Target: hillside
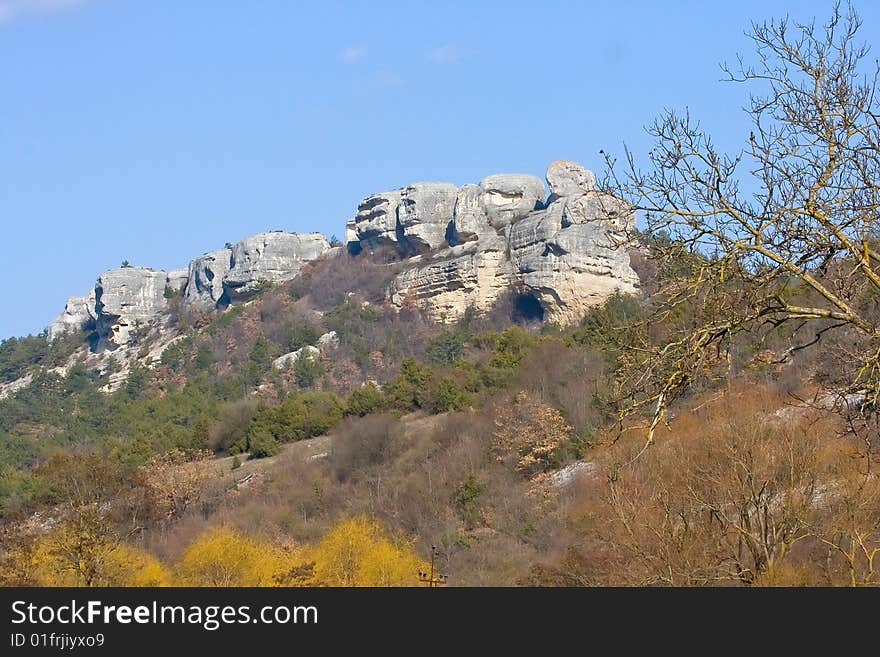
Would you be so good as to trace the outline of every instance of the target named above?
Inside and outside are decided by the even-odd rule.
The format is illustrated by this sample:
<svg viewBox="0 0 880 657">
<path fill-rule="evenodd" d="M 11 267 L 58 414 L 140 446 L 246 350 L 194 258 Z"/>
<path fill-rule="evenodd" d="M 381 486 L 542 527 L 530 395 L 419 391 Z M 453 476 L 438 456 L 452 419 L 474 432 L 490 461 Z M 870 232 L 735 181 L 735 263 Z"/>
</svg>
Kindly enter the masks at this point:
<svg viewBox="0 0 880 657">
<path fill-rule="evenodd" d="M 547 508 L 530 500 L 550 473 L 582 457 L 604 415 L 590 401 L 604 366 L 600 355 L 574 350 L 565 327 L 618 290 L 635 292 L 637 280 L 627 248 L 615 246 L 632 224 L 621 203 L 595 190 L 594 175 L 579 165 L 559 161 L 548 167 L 549 196 L 541 179 L 523 174 L 498 174 L 459 189 L 444 183 L 421 183 L 366 198 L 346 228 L 346 245 L 333 245 L 319 234 L 261 233 L 194 259 L 186 269 L 169 272 L 128 265 L 99 274 L 94 290 L 71 299 L 44 335 L 6 340 L 0 347 L 3 381 L 0 391 L 0 502 L 8 539 L 16 543 L 20 527 L 31 527 L 26 543 L 47 540 L 41 534 L 91 503 L 106 510 L 110 533 L 165 558 L 177 558 L 173 548 L 216 514 L 268 501 L 278 480 L 298 500 L 285 505 L 294 524 L 282 531 L 275 521 L 249 528 L 248 533 L 298 542 L 318 539 L 331 521 L 363 515 L 380 519 L 396 538 L 424 553 L 426 545 L 500 544 L 534 559 L 560 529 L 536 530 Z M 527 559 L 481 575 L 465 565 L 457 580 L 464 583 L 514 582 L 526 572 Z M 531 427 L 536 444 L 494 434 L 499 424 Z M 533 384 L 527 374 L 549 356 L 560 363 Z M 455 463 L 446 463 L 449 431 L 455 432 Z M 476 503 L 492 489 L 493 511 Z M 13 544 L 6 556 L 14 561 L 22 546 Z M 71 486 L 88 499 L 70 500 Z"/>
<path fill-rule="evenodd" d="M 730 335 L 722 351 L 699 342 L 689 385 L 670 386 L 661 408 L 649 359 L 683 336 L 698 335 L 706 298 L 688 297 L 668 313 L 669 288 L 712 261 L 687 252 L 668 258 L 669 237 L 638 235 L 630 207 L 596 188 L 593 174 L 572 162 L 555 162 L 547 169 L 548 195 L 541 179 L 516 173 L 490 176 L 477 185 L 419 183 L 364 199 L 346 229 L 346 244 L 332 244 L 319 234 L 261 233 L 194 259 L 184 272 L 127 266 L 100 274 L 93 292 L 70 300 L 44 335 L 6 340 L 0 346 L 0 502 L 4 583 L 95 585 L 415 585 L 433 551 L 447 583 L 458 585 L 854 584 L 871 582 L 880 484 L 863 466 L 874 454 L 859 441 L 865 396 L 847 397 L 841 368 L 818 353 L 792 348 L 822 326 L 808 322 L 762 334 L 747 329 Z M 854 336 L 844 335 L 825 345 L 851 349 Z M 791 287 L 792 300 L 806 304 L 810 291 Z"/>
</svg>

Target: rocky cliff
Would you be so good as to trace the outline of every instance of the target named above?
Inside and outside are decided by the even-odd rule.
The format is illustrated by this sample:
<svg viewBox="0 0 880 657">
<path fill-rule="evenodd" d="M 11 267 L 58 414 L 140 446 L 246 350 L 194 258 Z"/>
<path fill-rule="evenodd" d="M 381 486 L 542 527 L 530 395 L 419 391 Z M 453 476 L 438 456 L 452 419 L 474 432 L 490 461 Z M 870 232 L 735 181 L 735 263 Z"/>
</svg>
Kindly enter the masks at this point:
<svg viewBox="0 0 880 657">
<path fill-rule="evenodd" d="M 199 256 L 190 263 L 183 293 L 185 302 L 203 309 L 227 305 L 232 301 L 247 297 L 265 283 L 277 283 L 292 279 L 298 274 L 304 263 L 317 258 L 329 249 L 329 244 L 321 233 L 300 234 L 277 231 L 250 236 L 229 247 Z"/>
<path fill-rule="evenodd" d="M 620 200 L 596 190 L 593 173 L 571 161 L 551 162 L 546 174 L 549 197 L 540 178 L 523 174 L 494 174 L 482 180 L 479 185 L 465 185 L 457 190 L 453 185 L 418 183 L 407 188 L 370 196 L 359 205 L 357 216 L 346 225 L 350 251 L 355 253 L 384 244 L 392 245 L 413 264 L 396 278 L 389 292 L 395 306 L 413 304 L 427 309 L 438 320 L 458 319 L 469 306 L 487 311 L 503 292 L 512 289 L 536 302 L 543 317 L 562 324 L 578 322 L 587 308 L 600 303 L 616 290 L 634 293 L 639 279 L 630 266 L 627 250 L 621 246 L 635 222 L 634 214 Z"/>
<path fill-rule="evenodd" d="M 348 252 L 355 255 L 382 247 L 394 249 L 407 264 L 389 287 L 388 300 L 398 307 L 412 304 L 427 309 L 437 320 L 448 321 L 460 317 L 468 307 L 487 311 L 503 293 L 511 289 L 530 299 L 544 317 L 563 324 L 579 321 L 587 307 L 600 303 L 616 290 L 634 292 L 639 281 L 621 244 L 634 223 L 634 215 L 622 202 L 595 189 L 595 175 L 577 163 L 557 160 L 546 171 L 549 195 L 543 180 L 528 174 L 496 174 L 460 188 L 451 183 L 422 182 L 367 197 L 359 204 L 355 216 L 345 226 Z M 98 349 L 134 346 L 144 331 L 166 324 L 174 298 L 184 306 L 202 310 L 221 308 L 247 298 L 265 285 L 294 279 L 304 264 L 332 251 L 321 233 L 296 234 L 277 231 L 257 234 L 193 259 L 186 269 L 168 271 L 139 267 L 124 267 L 103 272 L 87 295 L 69 298 L 63 312 L 51 323 L 47 333 L 51 340 L 68 331 L 90 332 Z"/>
<path fill-rule="evenodd" d="M 321 233 L 298 234 L 276 231 L 248 237 L 230 247 L 208 253 L 194 259 L 186 269 L 167 271 L 141 267 L 124 267 L 106 271 L 99 275 L 95 287 L 84 296 L 69 298 L 64 310 L 49 326 L 47 333 L 50 340 L 70 331 L 95 332 L 94 343 L 100 347 L 133 346 L 142 331 L 160 325 L 169 317 L 171 298 L 180 297 L 183 304 L 202 310 L 224 307 L 232 301 L 246 298 L 264 285 L 289 280 L 298 274 L 303 264 L 318 257 L 331 247 Z"/>
</svg>

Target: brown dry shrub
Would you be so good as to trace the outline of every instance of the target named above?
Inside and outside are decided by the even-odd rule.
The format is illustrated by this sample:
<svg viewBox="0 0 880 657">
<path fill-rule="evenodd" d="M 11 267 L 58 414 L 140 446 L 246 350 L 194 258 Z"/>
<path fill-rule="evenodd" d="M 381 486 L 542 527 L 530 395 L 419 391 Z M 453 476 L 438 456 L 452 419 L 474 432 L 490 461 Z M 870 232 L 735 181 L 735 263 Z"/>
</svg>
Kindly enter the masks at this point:
<svg viewBox="0 0 880 657">
<path fill-rule="evenodd" d="M 363 417 L 351 417 L 344 420 L 334 433 L 334 446 L 330 461 L 338 481 L 344 482 L 373 466 L 379 465 L 391 459 L 395 432 L 399 428 L 395 417 L 387 414 L 374 414 Z"/>
<path fill-rule="evenodd" d="M 601 355 L 595 351 L 573 348 L 555 340 L 544 340 L 536 345 L 524 358 L 514 378 L 513 387 L 524 390 L 535 400 L 561 410 L 576 432 L 593 429 L 606 423 L 608 419 L 602 412 L 595 398 L 605 390 L 607 365 Z"/>
<path fill-rule="evenodd" d="M 583 485 L 579 510 L 572 515 L 568 553 L 554 564 L 535 571 L 536 579 L 548 583 L 634 585 L 741 585 L 858 583 L 870 578 L 871 562 L 864 556 L 880 546 L 880 484 L 866 471 L 864 453 L 836 433 L 838 419 L 803 408 L 780 412 L 786 401 L 764 390 L 734 390 L 724 399 L 703 405 L 699 411 L 680 413 L 669 429 L 658 432 L 655 445 L 633 460 L 642 450 L 643 433 L 625 436 L 601 455 L 602 471 Z M 865 543 L 869 552 L 849 557 L 844 553 L 854 536 Z"/>
<path fill-rule="evenodd" d="M 508 402 L 503 402 L 497 406 L 494 423 L 493 448 L 499 460 L 514 465 L 516 470 L 529 477 L 537 475 L 551 467 L 554 455 L 570 437 L 572 429 L 558 410 L 531 398 L 524 392 L 519 392 Z"/>
<path fill-rule="evenodd" d="M 388 286 L 399 270 L 398 265 L 383 263 L 380 259 L 364 254 L 353 256 L 346 254 L 339 255 L 318 260 L 305 267 L 297 279 L 289 285 L 288 292 L 294 298 L 307 298 L 314 308 L 327 310 L 344 302 L 353 294 L 360 300 L 372 303 L 380 303 L 385 299 Z"/>
</svg>

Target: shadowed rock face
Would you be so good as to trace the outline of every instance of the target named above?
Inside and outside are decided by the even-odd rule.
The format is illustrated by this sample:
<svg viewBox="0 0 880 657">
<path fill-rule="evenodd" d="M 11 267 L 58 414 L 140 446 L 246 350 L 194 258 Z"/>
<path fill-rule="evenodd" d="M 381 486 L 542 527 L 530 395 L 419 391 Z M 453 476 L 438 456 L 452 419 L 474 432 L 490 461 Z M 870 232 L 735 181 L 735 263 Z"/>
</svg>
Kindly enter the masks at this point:
<svg viewBox="0 0 880 657">
<path fill-rule="evenodd" d="M 223 282 L 231 266 L 232 250 L 227 248 L 207 253 L 194 259 L 189 265 L 187 279 L 184 290 L 184 299 L 185 303 L 195 308 L 204 309 L 212 308 L 219 304 L 224 294 Z"/>
<path fill-rule="evenodd" d="M 403 191 L 400 189 L 369 196 L 358 205 L 357 212 L 353 221 L 349 223 L 350 229 L 346 232 L 349 243 L 357 241 L 362 248 L 372 248 L 384 244 L 396 244 L 398 239 L 397 234 L 397 211 Z"/>
<path fill-rule="evenodd" d="M 405 188 L 401 195 L 397 211 L 397 223 L 395 227 L 398 243 L 404 244 L 415 253 L 420 253 L 446 245 L 446 237 L 447 229 L 452 221 L 458 191 L 455 185 L 448 183 L 416 183 Z"/>
<path fill-rule="evenodd" d="M 97 317 L 95 309 L 95 292 L 93 288 L 89 293 L 83 296 L 69 297 L 65 305 L 64 311 L 52 321 L 47 330 L 47 336 L 50 341 L 70 332 L 81 331 L 88 331 L 94 328 Z"/>
<path fill-rule="evenodd" d="M 384 192 L 367 197 L 359 205 L 355 218 L 346 224 L 346 240 L 349 245 L 357 244 L 357 249 L 372 249 L 384 245 L 393 245 L 406 255 L 422 253 L 445 245 L 447 233 L 452 221 L 458 191 L 455 185 L 448 183 L 423 182 L 413 184 L 401 189 Z"/>
</svg>

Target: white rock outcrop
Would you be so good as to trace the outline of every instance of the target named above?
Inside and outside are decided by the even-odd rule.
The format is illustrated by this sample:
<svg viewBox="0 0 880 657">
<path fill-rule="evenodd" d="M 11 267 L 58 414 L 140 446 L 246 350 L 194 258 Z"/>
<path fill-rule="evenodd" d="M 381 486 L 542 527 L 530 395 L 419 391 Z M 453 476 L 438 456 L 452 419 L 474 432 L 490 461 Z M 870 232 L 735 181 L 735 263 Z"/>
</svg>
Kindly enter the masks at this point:
<svg viewBox="0 0 880 657">
<path fill-rule="evenodd" d="M 431 182 L 418 182 L 403 188 L 369 196 L 359 204 L 355 218 L 346 224 L 346 240 L 351 251 L 352 245 L 357 245 L 357 250 L 364 248 L 371 250 L 383 245 L 391 245 L 400 249 L 403 254 L 410 256 L 426 252 L 446 245 L 457 201 L 458 188 L 453 183 Z"/>
<path fill-rule="evenodd" d="M 398 239 L 413 254 L 420 253 L 446 245 L 447 231 L 452 221 L 458 189 L 453 183 L 416 183 L 407 187 L 402 191 L 397 211 L 397 222 L 395 226 Z"/>
<path fill-rule="evenodd" d="M 481 238 L 488 238 L 495 235 L 495 230 L 490 223 L 483 196 L 483 190 L 479 185 L 467 184 L 458 189 L 456 201 L 453 213 L 453 226 L 452 237 L 455 244 L 477 240 Z"/>
<path fill-rule="evenodd" d="M 562 323 L 577 323 L 589 307 L 601 303 L 615 291 L 634 292 L 639 284 L 624 243 L 634 227 L 634 214 L 624 202 L 596 189 L 595 175 L 577 163 L 561 160 L 550 164 L 545 175 L 550 194 L 541 179 L 527 174 L 506 173 L 487 176 L 478 185 L 422 182 L 367 197 L 358 206 L 356 216 L 345 224 L 345 237 L 351 254 L 385 245 L 398 250 L 407 263 L 389 287 L 389 298 L 397 306 L 417 305 L 445 321 L 457 320 L 469 307 L 486 311 L 508 290 L 530 297 L 546 319 Z M 140 267 L 126 267 L 102 272 L 93 291 L 84 296 L 69 298 L 62 313 L 47 327 L 49 340 L 70 331 L 96 332 L 96 347 L 132 347 L 143 332 L 134 328 L 166 330 L 171 300 L 179 294 L 184 308 L 214 309 L 251 296 L 265 284 L 276 284 L 296 277 L 306 262 L 336 253 L 321 233 L 262 232 L 193 259 L 186 270 L 165 271 Z M 327 334 L 320 345 L 303 348 L 309 353 L 333 348 L 337 338 Z M 289 363 L 297 351 L 275 361 Z"/>
<path fill-rule="evenodd" d="M 232 301 L 245 297 L 257 291 L 263 283 L 274 284 L 292 279 L 298 274 L 304 264 L 319 257 L 330 250 L 330 245 L 321 233 L 291 233 L 276 231 L 250 236 L 231 246 L 204 254 L 190 262 L 184 294 L 185 303 L 195 308 L 206 309 L 225 306 Z"/>
<path fill-rule="evenodd" d="M 95 292 L 93 288 L 88 294 L 81 296 L 69 297 L 62 312 L 50 324 L 47 329 L 47 337 L 51 341 L 67 333 L 81 331 L 88 331 L 93 329 L 97 318 L 95 307 Z"/>
<path fill-rule="evenodd" d="M 358 205 L 357 212 L 353 220 L 348 224 L 346 233 L 349 244 L 356 242 L 363 248 L 371 249 L 384 244 L 391 244 L 396 245 L 398 241 L 397 230 L 397 212 L 403 190 L 399 189 L 373 195 L 366 198 Z"/>
<path fill-rule="evenodd" d="M 164 295 L 167 278 L 166 271 L 141 267 L 124 267 L 103 272 L 99 277 L 95 289 L 96 327 L 100 338 L 118 346 L 128 344 L 133 337 L 132 333 L 137 326 L 145 326 L 163 317 L 167 310 L 167 300 Z"/>
<path fill-rule="evenodd" d="M 293 279 L 298 274 L 304 263 L 316 259 L 331 247 L 322 233 L 289 233 L 280 231 L 252 235 L 236 243 L 232 248 L 230 267 L 223 280 L 223 287 L 230 300 L 246 296 L 258 290 L 264 282 L 273 284 Z"/>
<path fill-rule="evenodd" d="M 333 249 L 321 233 L 300 234 L 276 231 L 250 236 L 233 245 L 201 255 L 190 262 L 188 268 L 168 271 L 141 267 L 124 267 L 107 271 L 100 275 L 93 290 L 81 297 L 69 297 L 63 312 L 47 326 L 47 335 L 50 340 L 70 331 L 97 332 L 97 348 L 131 346 L 133 339 L 133 329 L 137 326 L 147 329 L 149 325 L 163 326 L 169 315 L 169 300 L 180 295 L 184 307 L 204 310 L 227 306 L 231 301 L 248 296 L 265 283 L 274 284 L 294 278 L 306 262 L 313 260 Z"/>
<path fill-rule="evenodd" d="M 570 464 L 558 470 L 548 477 L 547 482 L 553 487 L 558 489 L 566 487 L 574 483 L 580 479 L 590 477 L 596 474 L 599 470 L 599 465 L 594 461 L 588 461 L 580 460 Z"/>
<path fill-rule="evenodd" d="M 543 181 L 535 176 L 524 174 L 496 174 L 485 177 L 479 184 L 483 192 L 483 202 L 490 224 L 497 229 L 502 228 L 525 217 L 533 211 L 542 207 L 546 194 Z"/>
<path fill-rule="evenodd" d="M 479 186 L 465 185 L 458 191 L 451 230 L 447 237 L 451 247 L 430 253 L 428 260 L 415 263 L 396 277 L 389 291 L 393 303 L 399 307 L 411 304 L 425 308 L 436 318 L 446 321 L 458 319 L 468 307 L 486 311 L 508 289 L 531 297 L 538 303 L 544 318 L 564 325 L 578 322 L 589 307 L 600 304 L 616 291 L 632 293 L 638 288 L 638 277 L 630 265 L 629 254 L 623 244 L 634 227 L 635 215 L 624 202 L 595 189 L 595 176 L 581 165 L 567 161 L 557 161 L 548 166 L 547 179 L 552 192 L 545 202 L 543 181 L 525 174 L 499 174 L 486 177 Z"/>
<path fill-rule="evenodd" d="M 317 341 L 317 346 L 321 353 L 340 347 L 340 341 L 336 331 L 331 331 L 320 336 Z"/>
<path fill-rule="evenodd" d="M 398 308 L 410 304 L 428 309 L 435 318 L 441 321 L 458 320 L 470 306 L 481 312 L 489 310 L 501 294 L 510 289 L 513 279 L 513 270 L 503 247 L 503 241 L 496 239 L 495 248 L 481 249 L 471 243 L 442 252 L 431 263 L 405 270 L 392 283 L 390 292 L 392 301 Z"/>
<path fill-rule="evenodd" d="M 219 304 L 224 297 L 223 282 L 231 266 L 232 250 L 228 248 L 218 250 L 206 253 L 190 262 L 188 269 L 188 278 L 185 286 L 184 297 L 185 303 L 193 307 L 203 309 L 213 308 Z"/>
<path fill-rule="evenodd" d="M 306 358 L 313 360 L 321 356 L 321 350 L 316 346 L 308 345 L 294 351 L 283 355 L 273 361 L 273 368 L 280 370 L 287 369 L 294 366 L 299 359 Z"/>
<path fill-rule="evenodd" d="M 546 178 L 551 194 L 550 201 L 560 197 L 577 196 L 595 190 L 596 186 L 596 179 L 594 174 L 578 163 L 566 160 L 557 160 L 549 164 L 546 173 Z"/>
<path fill-rule="evenodd" d="M 173 295 L 179 295 L 184 292 L 188 279 L 188 268 L 182 268 L 169 271 L 166 276 L 166 287 Z"/>
</svg>

